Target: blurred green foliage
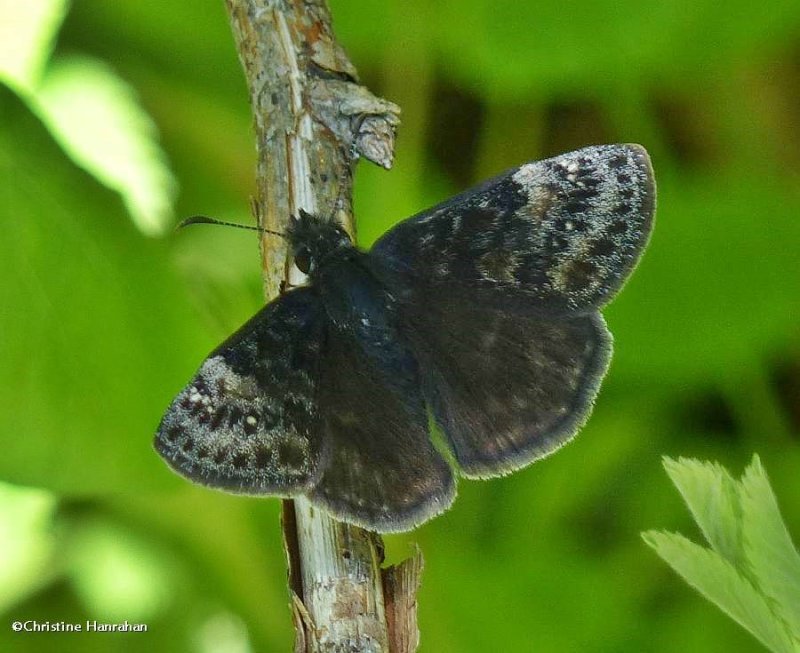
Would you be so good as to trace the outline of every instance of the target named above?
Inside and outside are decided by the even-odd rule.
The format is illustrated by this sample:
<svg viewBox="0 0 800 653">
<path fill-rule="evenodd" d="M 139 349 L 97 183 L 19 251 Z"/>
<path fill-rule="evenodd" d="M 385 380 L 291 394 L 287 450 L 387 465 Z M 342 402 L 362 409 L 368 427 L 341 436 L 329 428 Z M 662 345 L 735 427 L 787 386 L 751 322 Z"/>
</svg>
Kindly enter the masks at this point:
<svg viewBox="0 0 800 653">
<path fill-rule="evenodd" d="M 753 3 L 604 1 L 563 3 L 331 0 L 336 32 L 370 88 L 401 105 L 404 114 L 393 172 L 359 165 L 356 205 L 361 242 L 368 244 L 396 221 L 506 167 L 593 143 L 641 142 L 652 154 L 660 190 L 656 231 L 639 270 L 606 315 L 617 340 L 615 358 L 591 420 L 575 444 L 527 470 L 492 482 L 462 482 L 454 509 L 414 533 L 386 538 L 390 562 L 402 558 L 417 541 L 427 560 L 420 600 L 422 651 L 759 651 L 759 644 L 685 587 L 637 537 L 647 527 L 693 529 L 659 464 L 662 454 L 716 459 L 737 470 L 758 450 L 768 469 L 790 530 L 800 521 L 800 53 L 800 4 L 793 0 Z M 276 501 L 238 498 L 190 486 L 169 472 L 149 445 L 162 410 L 209 350 L 262 305 L 256 240 L 233 229 L 169 233 L 168 221 L 198 212 L 246 222 L 255 166 L 248 100 L 222 1 L 17 2 L 0 3 L 0 422 L 0 651 L 287 651 L 292 639 Z M 148 622 L 148 634 L 12 633 L 12 620 L 124 620 Z"/>
</svg>

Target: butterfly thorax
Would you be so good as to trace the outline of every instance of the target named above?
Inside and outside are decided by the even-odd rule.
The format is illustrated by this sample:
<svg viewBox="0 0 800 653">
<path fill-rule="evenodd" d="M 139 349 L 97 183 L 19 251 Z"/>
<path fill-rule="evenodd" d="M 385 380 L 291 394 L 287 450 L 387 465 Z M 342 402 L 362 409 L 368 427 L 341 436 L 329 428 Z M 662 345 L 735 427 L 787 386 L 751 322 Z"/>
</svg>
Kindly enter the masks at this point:
<svg viewBox="0 0 800 653">
<path fill-rule="evenodd" d="M 346 331 L 369 349 L 384 349 L 397 335 L 391 317 L 391 298 L 383 285 L 371 271 L 368 255 L 354 246 L 348 235 L 341 226 L 305 212 L 301 210 L 300 217 L 292 221 L 288 234 L 297 267 L 310 276 L 310 285 L 316 289 L 331 323 L 336 328 Z"/>
<path fill-rule="evenodd" d="M 323 305 L 332 323 L 339 328 L 351 331 L 358 337 L 377 344 L 384 342 L 393 328 L 391 324 L 391 299 L 385 288 L 373 275 L 368 267 L 367 254 L 354 248 L 341 248 L 325 258 L 325 263 L 315 275 L 315 285 L 319 290 Z"/>
</svg>

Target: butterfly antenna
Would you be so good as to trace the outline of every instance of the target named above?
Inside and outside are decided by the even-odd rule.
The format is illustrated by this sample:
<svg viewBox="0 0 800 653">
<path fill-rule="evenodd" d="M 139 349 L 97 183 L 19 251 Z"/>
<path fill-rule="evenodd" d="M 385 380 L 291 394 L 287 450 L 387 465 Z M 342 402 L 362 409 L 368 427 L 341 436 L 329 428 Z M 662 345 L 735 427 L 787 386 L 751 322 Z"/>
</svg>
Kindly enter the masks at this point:
<svg viewBox="0 0 800 653">
<path fill-rule="evenodd" d="M 210 217 L 199 215 L 187 217 L 177 226 L 176 230 L 184 228 L 190 225 L 199 224 L 210 224 L 233 227 L 265 233 L 285 237 L 285 233 L 265 229 L 261 227 L 241 224 L 218 220 Z"/>
</svg>

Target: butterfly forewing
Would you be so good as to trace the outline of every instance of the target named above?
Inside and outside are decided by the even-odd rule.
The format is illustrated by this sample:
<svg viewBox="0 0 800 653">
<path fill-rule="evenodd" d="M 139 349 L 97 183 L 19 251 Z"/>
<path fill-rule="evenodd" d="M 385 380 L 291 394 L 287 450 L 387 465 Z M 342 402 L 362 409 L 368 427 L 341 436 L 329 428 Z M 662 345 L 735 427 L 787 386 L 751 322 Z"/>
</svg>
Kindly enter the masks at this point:
<svg viewBox="0 0 800 653">
<path fill-rule="evenodd" d="M 199 483 L 241 493 L 292 495 L 305 489 L 317 479 L 325 446 L 318 429 L 319 413 L 316 398 L 319 374 L 320 351 L 325 323 L 321 305 L 312 291 L 299 288 L 268 305 L 207 358 L 194 378 L 175 399 L 163 418 L 156 437 L 156 449 L 176 471 Z"/>
<path fill-rule="evenodd" d="M 655 203 L 655 185 L 647 151 L 637 145 L 597 145 L 546 160 L 523 165 L 399 224 L 382 237 L 371 250 L 377 273 L 381 274 L 386 283 L 415 302 L 414 290 L 426 286 L 471 301 L 502 308 L 563 314 L 597 307 L 610 300 L 634 267 L 649 237 Z"/>
</svg>

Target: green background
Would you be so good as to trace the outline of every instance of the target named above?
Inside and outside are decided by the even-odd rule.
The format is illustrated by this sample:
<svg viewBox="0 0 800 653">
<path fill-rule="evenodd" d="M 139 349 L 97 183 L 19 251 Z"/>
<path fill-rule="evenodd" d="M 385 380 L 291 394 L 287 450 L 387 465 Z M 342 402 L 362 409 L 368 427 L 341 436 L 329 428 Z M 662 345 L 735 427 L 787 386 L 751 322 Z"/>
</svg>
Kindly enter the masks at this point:
<svg viewBox="0 0 800 653">
<path fill-rule="evenodd" d="M 614 359 L 591 419 L 578 439 L 555 456 L 509 477 L 488 482 L 461 482 L 459 499 L 449 512 L 413 533 L 386 537 L 388 560 L 396 563 L 418 543 L 427 561 L 418 606 L 423 652 L 543 651 L 759 651 L 757 642 L 686 586 L 641 542 L 640 531 L 665 527 L 698 536 L 660 464 L 661 455 L 718 459 L 737 475 L 755 451 L 761 455 L 792 533 L 800 532 L 800 4 L 796 2 L 591 2 L 331 0 L 336 33 L 368 86 L 404 110 L 393 171 L 359 165 L 355 200 L 361 243 L 368 244 L 396 221 L 510 166 L 599 142 L 640 142 L 652 155 L 659 191 L 655 234 L 637 272 L 606 314 L 617 345 Z M 262 305 L 257 239 L 243 231 L 207 228 L 171 232 L 175 220 L 197 212 L 247 222 L 256 166 L 248 98 L 222 1 L 85 0 L 72 6 L 40 0 L 49 28 L 29 38 L 18 2 L 0 1 L 0 34 L 20 36 L 21 47 L 0 47 L 0 576 L 0 651 L 178 651 L 247 653 L 291 650 L 292 635 L 276 501 L 239 498 L 192 486 L 167 470 L 150 446 L 163 409 L 211 349 Z M 147 634 L 13 633 L 12 620 L 146 622 Z M 16 65 L 27 42 L 28 65 Z"/>
</svg>

